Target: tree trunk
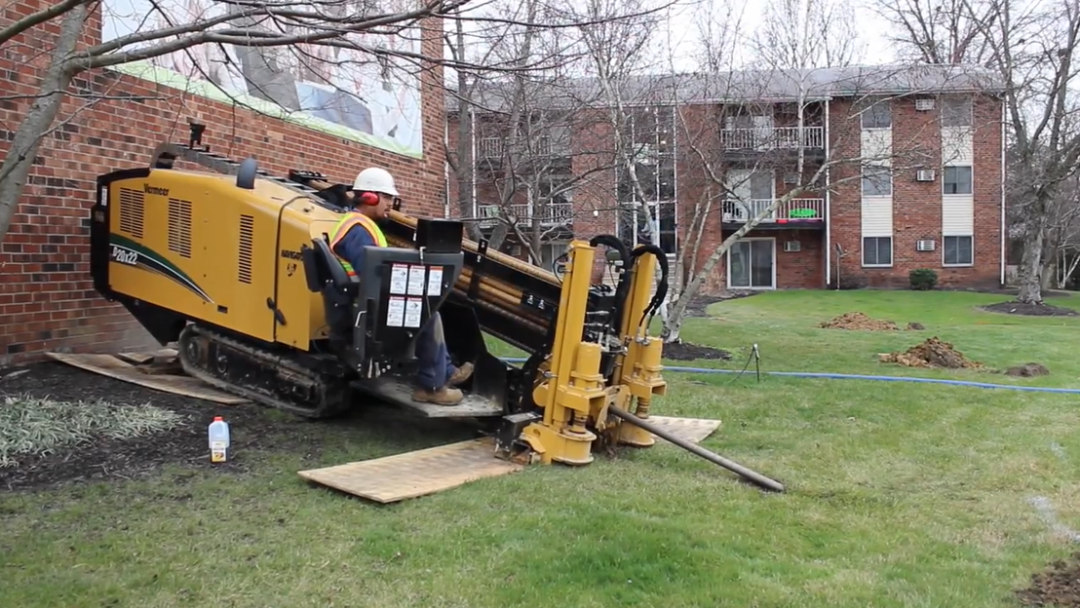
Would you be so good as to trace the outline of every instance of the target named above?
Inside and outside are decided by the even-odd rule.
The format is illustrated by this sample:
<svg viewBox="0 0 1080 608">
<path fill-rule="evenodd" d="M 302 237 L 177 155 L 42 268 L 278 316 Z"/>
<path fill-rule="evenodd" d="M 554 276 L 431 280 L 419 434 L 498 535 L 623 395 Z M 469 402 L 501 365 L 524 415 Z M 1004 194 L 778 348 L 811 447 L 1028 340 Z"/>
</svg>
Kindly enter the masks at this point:
<svg viewBox="0 0 1080 608">
<path fill-rule="evenodd" d="M 1044 234 L 1044 228 L 1040 225 L 1034 230 L 1034 234 L 1024 242 L 1023 254 L 1018 272 L 1019 291 L 1017 301 L 1024 303 L 1042 303 L 1041 291 L 1042 257 Z"/>
<path fill-rule="evenodd" d="M 65 97 L 65 92 L 72 82 L 73 75 L 66 66 L 66 60 L 74 52 L 79 35 L 86 21 L 88 10 L 86 4 L 80 4 L 69 11 L 63 19 L 50 65 L 40 85 L 40 95 L 34 102 L 17 129 L 0 170 L 0 242 L 4 241 L 41 142 L 53 125 L 58 115 Z"/>
</svg>

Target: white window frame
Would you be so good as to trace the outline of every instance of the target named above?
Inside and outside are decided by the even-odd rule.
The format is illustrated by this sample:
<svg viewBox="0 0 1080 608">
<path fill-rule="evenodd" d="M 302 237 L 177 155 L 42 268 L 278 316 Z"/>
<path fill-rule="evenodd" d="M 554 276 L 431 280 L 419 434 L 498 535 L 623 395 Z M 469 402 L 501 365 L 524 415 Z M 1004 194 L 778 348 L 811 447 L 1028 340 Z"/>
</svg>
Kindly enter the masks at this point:
<svg viewBox="0 0 1080 608">
<path fill-rule="evenodd" d="M 876 163 L 865 163 L 861 169 L 860 190 L 862 198 L 884 198 L 893 196 L 894 186 L 893 172 L 891 165 Z M 887 179 L 888 191 L 884 193 L 867 194 L 866 189 L 866 183 L 868 178 L 866 169 L 870 167 L 884 169 Z"/>
<path fill-rule="evenodd" d="M 942 266 L 948 268 L 954 268 L 973 267 L 975 259 L 975 250 L 974 235 L 950 235 L 942 237 Z M 946 245 L 946 239 L 969 239 L 970 245 L 970 250 L 969 248 L 971 262 L 967 263 L 950 263 L 946 262 L 946 252 L 948 248 Z"/>
<path fill-rule="evenodd" d="M 866 268 L 890 268 L 894 266 L 895 260 L 895 236 L 871 236 L 867 235 L 860 237 L 860 259 L 861 267 Z M 887 264 L 866 264 L 866 239 L 889 239 L 889 256 L 890 262 Z"/>
<path fill-rule="evenodd" d="M 957 165 L 947 165 L 943 166 L 941 179 L 942 187 L 942 194 L 946 196 L 966 196 L 973 195 L 974 187 L 974 174 L 972 165 Z M 951 170 L 963 169 L 967 170 L 969 177 L 967 184 L 971 190 L 964 192 L 946 192 L 946 186 L 947 182 L 946 175 L 951 168 Z"/>
</svg>

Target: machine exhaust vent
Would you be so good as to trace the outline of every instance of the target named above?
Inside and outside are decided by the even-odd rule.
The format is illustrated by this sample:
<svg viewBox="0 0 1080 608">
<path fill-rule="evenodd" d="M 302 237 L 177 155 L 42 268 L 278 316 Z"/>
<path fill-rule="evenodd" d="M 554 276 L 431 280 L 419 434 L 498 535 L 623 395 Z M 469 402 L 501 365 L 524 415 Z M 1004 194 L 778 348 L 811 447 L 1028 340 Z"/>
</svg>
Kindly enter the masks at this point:
<svg viewBox="0 0 1080 608">
<path fill-rule="evenodd" d="M 252 277 L 253 242 L 254 228 L 254 220 L 253 216 L 247 215 L 241 215 L 240 222 L 239 254 L 238 259 L 238 269 L 239 281 L 251 285 Z"/>
<path fill-rule="evenodd" d="M 120 188 L 120 230 L 139 240 L 143 237 L 144 213 L 144 195 L 141 191 L 125 188 Z"/>
<path fill-rule="evenodd" d="M 169 199 L 168 206 L 169 223 L 168 232 L 168 249 L 184 258 L 191 258 L 191 233 L 192 227 L 191 202 L 177 199 Z"/>
</svg>

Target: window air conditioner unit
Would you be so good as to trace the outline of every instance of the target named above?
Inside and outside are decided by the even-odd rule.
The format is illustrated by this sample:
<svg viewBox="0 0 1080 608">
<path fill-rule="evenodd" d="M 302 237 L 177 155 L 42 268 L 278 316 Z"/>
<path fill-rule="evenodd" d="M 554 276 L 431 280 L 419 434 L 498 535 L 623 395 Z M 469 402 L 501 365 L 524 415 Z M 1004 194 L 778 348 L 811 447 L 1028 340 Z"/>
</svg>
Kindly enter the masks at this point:
<svg viewBox="0 0 1080 608">
<path fill-rule="evenodd" d="M 916 180 L 920 182 L 933 182 L 935 178 L 935 171 L 931 169 L 922 169 L 917 171 Z"/>
<path fill-rule="evenodd" d="M 924 252 L 931 252 L 935 250 L 935 241 L 932 239 L 917 240 L 917 251 Z"/>
<path fill-rule="evenodd" d="M 786 241 L 784 244 L 784 252 L 799 252 L 801 249 L 801 245 L 800 241 Z"/>
<path fill-rule="evenodd" d="M 784 173 L 783 184 L 798 184 L 799 180 L 799 173 Z"/>
<path fill-rule="evenodd" d="M 920 98 L 915 100 L 915 107 L 917 111 L 931 111 L 934 107 L 934 100 L 930 98 Z"/>
</svg>

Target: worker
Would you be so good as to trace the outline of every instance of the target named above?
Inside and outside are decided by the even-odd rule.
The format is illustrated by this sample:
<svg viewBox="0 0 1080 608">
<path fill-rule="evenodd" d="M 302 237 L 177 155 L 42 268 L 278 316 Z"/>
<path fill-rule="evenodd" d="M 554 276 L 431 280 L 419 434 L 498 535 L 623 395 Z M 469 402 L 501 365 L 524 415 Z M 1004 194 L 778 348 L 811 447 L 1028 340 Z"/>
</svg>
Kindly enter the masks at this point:
<svg viewBox="0 0 1080 608">
<path fill-rule="evenodd" d="M 375 166 L 363 170 L 357 176 L 352 187 L 353 209 L 338 223 L 330 237 L 330 247 L 350 275 L 355 277 L 356 269 L 363 269 L 365 246 L 387 247 L 387 240 L 376 222 L 386 217 L 391 205 L 399 196 L 393 177 L 387 170 Z M 436 312 L 417 337 L 415 350 L 419 365 L 417 384 L 412 397 L 414 401 L 442 405 L 458 405 L 463 399 L 463 392 L 457 387 L 471 377 L 474 365 L 468 362 L 459 367 L 453 366 L 445 340 L 445 334 L 440 315 Z"/>
</svg>

